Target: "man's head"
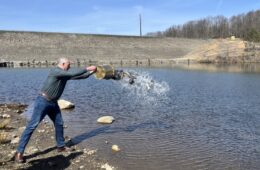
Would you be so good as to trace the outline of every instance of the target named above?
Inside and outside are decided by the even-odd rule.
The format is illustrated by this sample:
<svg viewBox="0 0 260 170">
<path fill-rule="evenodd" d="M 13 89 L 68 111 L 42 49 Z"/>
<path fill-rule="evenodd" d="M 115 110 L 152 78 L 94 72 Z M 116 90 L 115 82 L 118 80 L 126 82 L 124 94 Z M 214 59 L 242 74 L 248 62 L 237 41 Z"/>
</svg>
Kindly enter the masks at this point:
<svg viewBox="0 0 260 170">
<path fill-rule="evenodd" d="M 69 70 L 70 68 L 70 63 L 69 59 L 65 58 L 59 58 L 58 63 L 58 67 L 59 67 L 64 70 Z"/>
</svg>

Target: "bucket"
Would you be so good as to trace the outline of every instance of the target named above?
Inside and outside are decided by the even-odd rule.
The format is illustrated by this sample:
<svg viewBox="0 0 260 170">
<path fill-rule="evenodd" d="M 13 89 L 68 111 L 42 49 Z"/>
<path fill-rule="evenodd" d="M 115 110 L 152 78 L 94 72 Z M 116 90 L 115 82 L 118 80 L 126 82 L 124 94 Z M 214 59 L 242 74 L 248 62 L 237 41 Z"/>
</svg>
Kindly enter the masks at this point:
<svg viewBox="0 0 260 170">
<path fill-rule="evenodd" d="M 101 66 L 97 66 L 97 71 L 95 73 L 95 77 L 98 79 L 109 79 L 114 78 L 115 74 L 115 70 L 113 66 L 111 65 L 103 65 Z"/>
</svg>

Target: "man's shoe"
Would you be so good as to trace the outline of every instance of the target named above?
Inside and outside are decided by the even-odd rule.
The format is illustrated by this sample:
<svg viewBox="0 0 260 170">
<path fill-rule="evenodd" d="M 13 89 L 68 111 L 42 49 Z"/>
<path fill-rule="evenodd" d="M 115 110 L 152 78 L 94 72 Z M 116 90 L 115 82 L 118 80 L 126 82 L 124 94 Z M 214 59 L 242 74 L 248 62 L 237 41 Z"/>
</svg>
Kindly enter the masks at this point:
<svg viewBox="0 0 260 170">
<path fill-rule="evenodd" d="M 63 147 L 59 147 L 57 148 L 57 152 L 69 152 L 73 151 L 73 149 L 65 146 Z"/>
<path fill-rule="evenodd" d="M 25 163 L 25 160 L 22 153 L 16 152 L 15 155 L 14 160 L 15 158 L 15 162 L 20 163 Z"/>
</svg>

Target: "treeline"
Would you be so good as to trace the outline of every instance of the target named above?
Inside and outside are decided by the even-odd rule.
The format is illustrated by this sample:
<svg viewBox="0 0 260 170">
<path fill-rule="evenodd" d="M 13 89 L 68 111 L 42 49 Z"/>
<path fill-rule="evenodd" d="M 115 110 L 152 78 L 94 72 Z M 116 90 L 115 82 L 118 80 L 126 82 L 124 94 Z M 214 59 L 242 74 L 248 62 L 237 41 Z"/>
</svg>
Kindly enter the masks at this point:
<svg viewBox="0 0 260 170">
<path fill-rule="evenodd" d="M 212 38 L 225 38 L 233 36 L 246 40 L 251 41 L 260 42 L 260 10 L 255 11 L 251 11 L 246 14 L 242 14 L 228 18 L 224 17 L 225 16 L 208 17 L 200 20 L 190 21 L 182 25 L 174 25 L 166 30 L 161 32 L 149 33 L 146 35 L 151 36 L 159 36 L 172 37 L 195 38 L 205 39 Z"/>
</svg>

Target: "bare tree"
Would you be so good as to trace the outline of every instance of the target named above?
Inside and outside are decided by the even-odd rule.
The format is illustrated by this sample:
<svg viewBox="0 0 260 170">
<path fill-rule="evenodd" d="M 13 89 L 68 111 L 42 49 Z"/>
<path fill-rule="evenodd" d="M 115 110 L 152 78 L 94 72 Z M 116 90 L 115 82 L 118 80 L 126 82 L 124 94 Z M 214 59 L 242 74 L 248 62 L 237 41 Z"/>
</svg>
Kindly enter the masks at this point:
<svg viewBox="0 0 260 170">
<path fill-rule="evenodd" d="M 237 37 L 249 40 L 260 41 L 260 27 L 260 10 L 255 11 L 251 11 L 246 14 L 242 14 L 235 16 L 233 16 L 229 19 L 223 16 L 209 17 L 202 19 L 194 21 L 189 21 L 182 25 L 175 25 L 169 28 L 162 32 L 152 33 L 146 34 L 149 35 L 161 36 L 174 37 L 197 38 L 207 39 L 205 38 L 225 38 L 233 35 Z"/>
</svg>

